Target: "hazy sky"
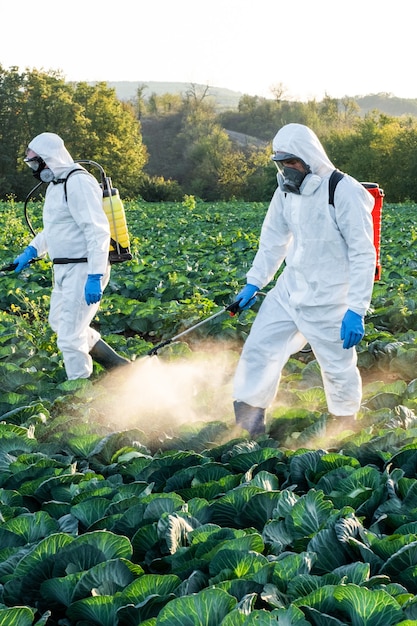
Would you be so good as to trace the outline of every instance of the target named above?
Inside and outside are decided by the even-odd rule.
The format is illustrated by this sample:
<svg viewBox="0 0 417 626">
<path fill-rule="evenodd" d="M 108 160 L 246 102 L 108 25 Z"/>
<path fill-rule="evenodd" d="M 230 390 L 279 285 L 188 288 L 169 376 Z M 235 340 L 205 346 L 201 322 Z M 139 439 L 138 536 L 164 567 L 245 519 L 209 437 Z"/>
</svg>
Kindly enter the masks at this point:
<svg viewBox="0 0 417 626">
<path fill-rule="evenodd" d="M 175 81 L 229 88 L 247 94 L 272 97 L 271 86 L 282 84 L 286 97 L 299 100 L 320 99 L 326 94 L 332 97 L 353 96 L 384 92 L 406 98 L 417 98 L 414 0 L 292 0 L 112 0 L 72 0 L 68 2 L 35 2 L 31 0 L 0 0 L 0 16 L 2 28 L 0 39 L 0 64 L 5 70 L 17 65 L 19 69 L 60 70 L 67 81 Z"/>
</svg>

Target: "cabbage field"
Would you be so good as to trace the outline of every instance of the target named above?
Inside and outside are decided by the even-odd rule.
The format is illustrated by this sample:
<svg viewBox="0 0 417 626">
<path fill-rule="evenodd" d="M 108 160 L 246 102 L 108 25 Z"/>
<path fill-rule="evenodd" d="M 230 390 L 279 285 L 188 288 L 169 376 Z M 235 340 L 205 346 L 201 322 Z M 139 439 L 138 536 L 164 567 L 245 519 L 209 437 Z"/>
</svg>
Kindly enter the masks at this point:
<svg viewBox="0 0 417 626">
<path fill-rule="evenodd" d="M 258 203 L 204 203 L 187 196 L 182 203 L 125 202 L 134 260 L 112 267 L 112 277 L 94 323 L 111 346 L 132 361 L 131 365 L 107 374 L 97 363 L 90 380 L 68 381 L 47 318 L 52 275 L 49 260 L 38 261 L 22 273 L 0 271 L 0 626 L 272 626 L 417 626 L 417 343 L 416 278 L 417 205 L 384 203 L 381 246 L 382 278 L 375 284 L 372 307 L 366 319 L 366 334 L 358 349 L 364 400 L 355 428 L 330 429 L 320 372 L 309 350 L 293 356 L 285 368 L 278 396 L 267 414 L 268 434 L 253 440 L 235 427 L 232 409 L 231 382 L 241 347 L 259 306 L 232 318 L 225 309 L 242 285 L 257 247 L 258 236 L 267 205 Z M 1 202 L 0 264 L 5 267 L 31 241 L 21 202 Z M 30 219 L 35 229 L 40 226 L 41 202 L 29 204 Z M 218 312 L 218 316 L 177 340 L 171 339 Z M 151 356 L 152 347 L 166 341 L 167 345 Z"/>
</svg>

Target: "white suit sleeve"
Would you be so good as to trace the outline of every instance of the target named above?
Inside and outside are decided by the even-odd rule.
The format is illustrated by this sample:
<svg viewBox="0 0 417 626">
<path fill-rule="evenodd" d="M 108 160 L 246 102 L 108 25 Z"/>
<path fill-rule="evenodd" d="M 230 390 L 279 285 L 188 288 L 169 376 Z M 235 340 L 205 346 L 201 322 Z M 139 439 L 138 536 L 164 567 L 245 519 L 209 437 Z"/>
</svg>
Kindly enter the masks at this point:
<svg viewBox="0 0 417 626">
<path fill-rule="evenodd" d="M 271 201 L 262 226 L 258 250 L 254 258 L 252 266 L 247 275 L 247 282 L 255 285 L 260 289 L 268 284 L 274 277 L 280 267 L 286 256 L 288 248 L 292 240 L 292 236 L 284 219 L 283 220 L 282 193 L 278 187 Z"/>
</svg>

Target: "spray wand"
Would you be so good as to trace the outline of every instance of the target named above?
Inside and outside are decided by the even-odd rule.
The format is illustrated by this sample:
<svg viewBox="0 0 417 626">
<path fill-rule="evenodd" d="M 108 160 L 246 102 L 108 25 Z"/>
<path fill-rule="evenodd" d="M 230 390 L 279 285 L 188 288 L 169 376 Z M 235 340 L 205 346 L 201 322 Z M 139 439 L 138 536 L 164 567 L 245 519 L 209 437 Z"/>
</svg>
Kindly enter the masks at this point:
<svg viewBox="0 0 417 626">
<path fill-rule="evenodd" d="M 240 312 L 239 302 L 236 301 L 231 304 L 222 308 L 221 310 L 216 313 L 192 326 L 178 334 L 153 347 L 147 354 L 151 356 L 156 355 L 159 350 L 199 327 L 216 318 L 222 314 L 227 311 L 233 316 Z"/>
<path fill-rule="evenodd" d="M 222 308 L 221 310 L 207 318 L 199 322 L 178 334 L 153 347 L 147 354 L 151 356 L 156 355 L 159 350 L 177 340 L 183 336 L 223 314 L 224 312 L 228 311 L 232 317 L 241 312 L 239 301 L 235 301 L 229 305 Z M 257 294 L 262 295 L 267 295 L 262 292 L 257 292 Z"/>
<path fill-rule="evenodd" d="M 12 262 L 12 263 L 6 265 L 2 267 L 0 267 L 0 272 L 7 272 L 14 271 L 19 263 Z M 42 259 L 40 258 L 42 257 L 36 257 L 27 262 L 30 264 L 32 264 Z"/>
</svg>

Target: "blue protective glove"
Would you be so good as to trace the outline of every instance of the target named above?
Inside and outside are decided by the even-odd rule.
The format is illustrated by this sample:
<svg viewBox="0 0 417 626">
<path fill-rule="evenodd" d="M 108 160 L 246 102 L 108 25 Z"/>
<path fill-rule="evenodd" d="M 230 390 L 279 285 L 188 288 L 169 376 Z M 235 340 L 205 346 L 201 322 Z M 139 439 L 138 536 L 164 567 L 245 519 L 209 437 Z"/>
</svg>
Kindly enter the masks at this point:
<svg viewBox="0 0 417 626">
<path fill-rule="evenodd" d="M 30 262 L 33 258 L 37 257 L 37 251 L 35 247 L 29 245 L 19 256 L 14 259 L 14 263 L 18 264 L 14 270 L 16 272 L 21 272 L 24 268 L 28 267 Z"/>
<path fill-rule="evenodd" d="M 260 289 L 256 286 L 251 284 L 247 284 L 239 293 L 236 298 L 236 301 L 239 305 L 239 311 L 250 309 L 256 301 L 256 294 Z"/>
<path fill-rule="evenodd" d="M 348 349 L 358 344 L 364 336 L 365 329 L 364 328 L 364 318 L 358 314 L 348 309 L 343 318 L 341 328 L 340 337 L 343 342 L 343 348 Z"/>
<path fill-rule="evenodd" d="M 85 286 L 85 300 L 88 305 L 99 302 L 102 296 L 101 277 L 104 275 L 100 274 L 89 274 Z"/>
</svg>

